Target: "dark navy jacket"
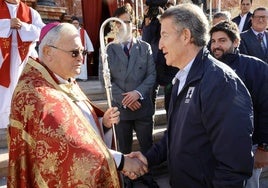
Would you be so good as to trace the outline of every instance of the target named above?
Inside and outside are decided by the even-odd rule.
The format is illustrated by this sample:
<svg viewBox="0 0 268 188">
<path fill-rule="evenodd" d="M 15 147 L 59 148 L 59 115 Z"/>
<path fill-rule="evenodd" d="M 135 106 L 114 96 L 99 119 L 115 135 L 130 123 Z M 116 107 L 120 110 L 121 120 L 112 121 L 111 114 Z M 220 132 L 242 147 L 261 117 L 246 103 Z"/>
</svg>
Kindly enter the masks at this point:
<svg viewBox="0 0 268 188">
<path fill-rule="evenodd" d="M 241 54 L 244 54 L 256 57 L 268 63 L 268 49 L 267 47 L 265 53 L 262 49 L 261 45 L 252 29 L 250 29 L 240 34 L 241 38 L 239 49 Z M 268 32 L 266 31 L 264 31 L 264 33 L 266 37 L 266 44 L 268 44 Z"/>
<path fill-rule="evenodd" d="M 246 31 L 246 30 L 250 29 L 251 25 L 252 25 L 251 21 L 252 13 L 249 12 L 247 15 L 244 25 L 242 31 Z M 235 17 L 231 20 L 237 24 L 238 27 L 239 25 L 241 20 L 241 16 L 239 15 Z"/>
<path fill-rule="evenodd" d="M 169 169 L 171 186 L 177 188 L 242 188 L 245 179 L 250 178 L 253 168 L 253 157 L 251 154 L 252 140 L 251 136 L 253 129 L 253 117 L 252 106 L 250 96 L 245 86 L 231 68 L 215 59 L 211 56 L 201 50 L 195 59 L 186 80 L 185 84 L 180 93 L 175 100 L 171 99 L 170 107 L 168 117 L 168 128 L 165 136 L 146 153 L 146 157 L 150 166 L 155 165 L 167 160 Z"/>
<path fill-rule="evenodd" d="M 254 114 L 254 127 L 253 140 L 253 144 L 257 144 L 268 143 L 268 99 L 267 101 L 268 93 L 268 64 L 267 64 L 261 60 L 256 58 L 252 56 L 248 56 L 240 54 L 227 54 L 220 60 L 230 66 L 242 80 L 245 84 L 251 95 L 253 104 Z"/>
</svg>

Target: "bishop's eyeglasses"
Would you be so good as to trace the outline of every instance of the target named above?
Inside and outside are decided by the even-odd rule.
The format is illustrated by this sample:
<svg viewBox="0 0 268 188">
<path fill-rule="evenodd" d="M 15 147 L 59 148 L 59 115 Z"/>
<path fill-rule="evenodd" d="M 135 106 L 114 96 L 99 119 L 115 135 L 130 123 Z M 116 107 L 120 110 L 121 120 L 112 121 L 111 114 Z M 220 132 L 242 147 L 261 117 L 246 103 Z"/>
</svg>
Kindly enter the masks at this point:
<svg viewBox="0 0 268 188">
<path fill-rule="evenodd" d="M 67 53 L 71 53 L 71 56 L 74 58 L 78 57 L 81 53 L 84 57 L 87 53 L 87 51 L 85 50 L 80 50 L 82 49 L 78 50 L 80 49 L 75 50 L 71 50 L 71 51 L 64 50 L 55 46 L 51 45 L 48 45 L 48 46 L 53 48 Z"/>
</svg>

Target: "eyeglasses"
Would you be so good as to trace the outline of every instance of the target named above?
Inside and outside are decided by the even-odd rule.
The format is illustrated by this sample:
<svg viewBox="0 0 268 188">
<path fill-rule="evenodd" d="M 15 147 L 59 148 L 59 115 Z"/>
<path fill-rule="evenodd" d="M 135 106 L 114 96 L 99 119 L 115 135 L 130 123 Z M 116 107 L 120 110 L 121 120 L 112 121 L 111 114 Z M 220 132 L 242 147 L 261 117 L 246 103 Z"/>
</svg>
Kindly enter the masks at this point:
<svg viewBox="0 0 268 188">
<path fill-rule="evenodd" d="M 264 19 L 262 20 L 267 19 L 268 19 L 268 16 L 259 16 L 253 15 L 255 16 L 251 16 L 255 19 L 259 19 L 257 20 Z"/>
<path fill-rule="evenodd" d="M 48 45 L 48 46 L 53 48 L 64 52 L 69 53 L 71 52 L 71 56 L 74 58 L 78 57 L 81 53 L 84 57 L 87 53 L 87 51 L 85 50 L 73 50 L 69 51 L 65 50 L 62 49 L 52 45 Z"/>
</svg>

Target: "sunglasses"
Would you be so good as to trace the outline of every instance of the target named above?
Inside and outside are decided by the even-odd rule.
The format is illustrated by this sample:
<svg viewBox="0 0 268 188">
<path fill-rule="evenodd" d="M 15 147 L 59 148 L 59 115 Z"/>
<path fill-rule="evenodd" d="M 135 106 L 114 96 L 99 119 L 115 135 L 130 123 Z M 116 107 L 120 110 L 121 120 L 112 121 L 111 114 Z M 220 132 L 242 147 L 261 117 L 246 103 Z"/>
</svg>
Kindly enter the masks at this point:
<svg viewBox="0 0 268 188">
<path fill-rule="evenodd" d="M 87 53 L 87 51 L 85 50 L 80 50 L 76 49 L 78 50 L 73 50 L 69 51 L 65 50 L 62 49 L 52 45 L 48 45 L 48 46 L 53 48 L 64 52 L 69 53 L 71 52 L 71 56 L 74 58 L 78 57 L 81 53 L 84 57 Z"/>
</svg>

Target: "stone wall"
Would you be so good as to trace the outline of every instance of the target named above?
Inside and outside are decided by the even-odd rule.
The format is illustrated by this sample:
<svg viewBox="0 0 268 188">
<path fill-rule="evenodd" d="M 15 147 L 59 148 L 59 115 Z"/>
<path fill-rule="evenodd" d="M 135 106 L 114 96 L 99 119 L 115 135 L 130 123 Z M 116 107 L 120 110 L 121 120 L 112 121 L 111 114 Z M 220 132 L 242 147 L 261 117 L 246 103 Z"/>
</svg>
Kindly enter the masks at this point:
<svg viewBox="0 0 268 188">
<path fill-rule="evenodd" d="M 231 12 L 232 17 L 234 17 L 238 15 L 240 11 L 240 0 L 221 0 L 222 10 L 227 10 Z M 268 0 L 253 0 L 253 5 L 251 9 L 251 12 L 258 7 L 263 6 L 267 8 L 268 8 Z"/>
<path fill-rule="evenodd" d="M 81 0 L 55 0 L 56 5 L 62 7 L 66 7 L 67 9 L 66 13 L 69 15 L 74 15 L 78 17 L 82 17 L 82 11 Z"/>
</svg>

